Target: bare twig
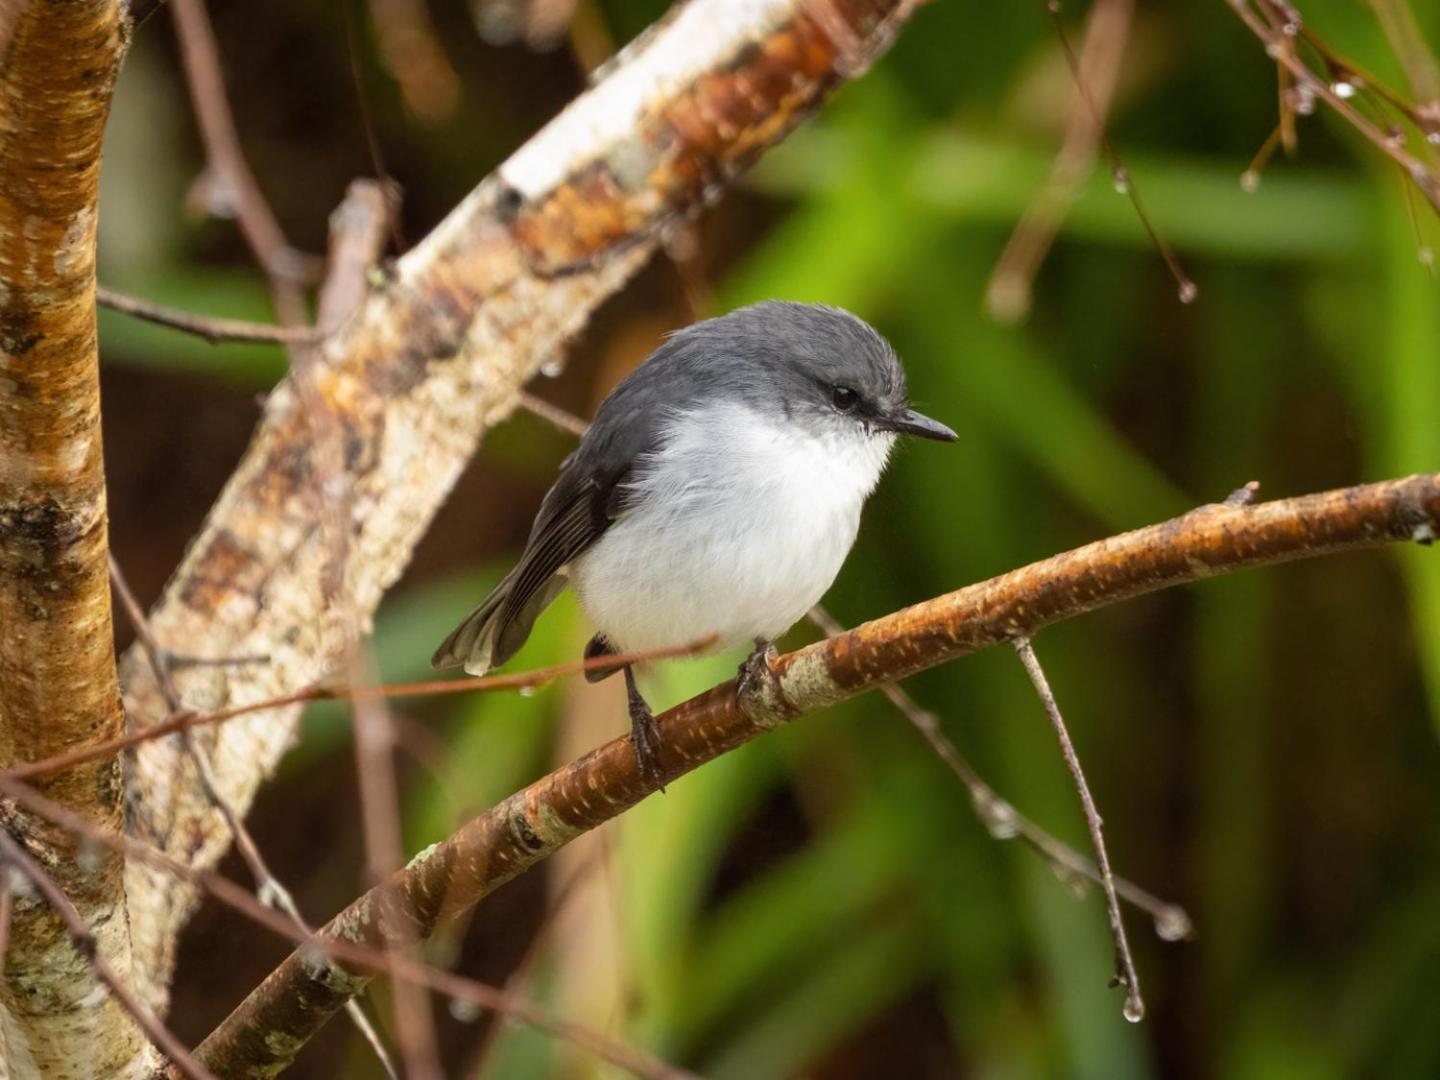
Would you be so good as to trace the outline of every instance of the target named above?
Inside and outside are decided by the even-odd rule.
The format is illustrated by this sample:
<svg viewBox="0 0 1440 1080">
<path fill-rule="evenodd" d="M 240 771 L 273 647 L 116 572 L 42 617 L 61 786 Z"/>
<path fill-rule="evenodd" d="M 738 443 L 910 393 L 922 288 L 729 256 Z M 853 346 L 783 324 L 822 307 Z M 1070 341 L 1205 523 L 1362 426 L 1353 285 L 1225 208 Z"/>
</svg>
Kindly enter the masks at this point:
<svg viewBox="0 0 1440 1080">
<path fill-rule="evenodd" d="M 1198 288 L 1185 272 L 1172 248 L 1156 229 L 1141 200 L 1135 181 L 1124 164 L 1106 128 L 1104 108 L 1097 104 L 1085 81 L 1084 72 L 1065 31 L 1056 0 L 1048 0 L 1047 9 L 1074 81 L 1077 93 L 1091 112 L 1096 137 L 1110 162 L 1113 182 L 1117 190 L 1128 197 L 1144 229 L 1175 281 L 1178 299 L 1185 304 L 1191 303 L 1198 297 Z"/>
<path fill-rule="evenodd" d="M 519 402 L 526 411 L 577 437 L 583 437 L 589 426 L 587 422 L 563 409 L 539 398 L 527 391 L 521 390 L 519 394 Z"/>
<path fill-rule="evenodd" d="M 1020 636 L 1013 644 L 1040 698 L 1055 731 L 1065 761 L 1075 783 L 1095 851 L 1100 880 L 1106 899 L 1108 916 L 1115 949 L 1116 971 L 1112 984 L 1123 986 L 1126 991 L 1123 1013 L 1127 1021 L 1138 1022 L 1143 1019 L 1145 1007 L 1118 900 L 1116 886 L 1104 840 L 1102 822 L 1062 715 L 1028 636 Z"/>
<path fill-rule="evenodd" d="M 879 687 L 881 693 L 915 727 L 968 790 L 977 816 L 996 839 L 1019 838 L 1041 855 L 1062 875 L 1076 875 L 1101 884 L 1101 876 L 1096 864 L 1034 823 L 992 789 L 943 731 L 938 717 L 918 704 L 899 684 L 887 682 Z M 1182 906 L 1163 900 L 1118 874 L 1113 878 L 1118 895 L 1153 919 L 1157 935 L 1169 942 L 1193 937 L 1193 921 Z M 807 615 L 808 620 L 830 638 L 846 632 L 846 628 L 818 604 Z"/>
<path fill-rule="evenodd" d="M 706 638 L 683 646 L 600 657 L 511 674 L 358 687 L 316 685 L 291 693 L 204 715 L 186 710 L 168 715 L 166 719 L 105 742 L 36 761 L 18 764 L 4 772 L 17 779 L 28 779 L 91 761 L 104 759 L 126 749 L 161 739 L 177 732 L 220 724 L 246 715 L 320 700 L 380 698 L 528 689 L 538 687 L 557 678 L 597 668 L 696 654 L 711 646 L 713 638 Z"/>
<path fill-rule="evenodd" d="M 95 938 L 82 916 L 54 880 L 10 834 L 6 828 L 0 827 L 0 870 L 12 868 L 22 874 L 43 898 L 62 923 L 76 950 L 88 963 L 114 999 L 151 1041 L 183 1075 L 198 1080 L 217 1080 L 134 994 L 100 951 Z"/>
<path fill-rule="evenodd" d="M 1440 528 L 1440 473 L 1244 507 L 1212 506 L 1151 527 L 1110 538 L 880 618 L 777 659 L 772 677 L 740 697 L 732 680 L 670 710 L 658 720 L 666 749 L 657 777 L 640 770 L 628 735 L 614 740 L 529 786 L 471 822 L 343 910 L 319 933 L 316 948 L 333 939 L 383 945 L 426 936 L 440 923 L 539 862 L 573 839 L 622 813 L 656 790 L 702 764 L 798 716 L 982 648 L 1024 638 L 1057 621 L 1162 588 L 1248 567 L 1400 541 L 1429 541 Z M 347 967 L 353 978 L 337 978 L 316 969 L 303 948 L 284 961 L 200 1046 L 202 1061 L 228 1060 L 260 1039 L 285 1043 L 287 1059 L 368 977 Z"/>
<path fill-rule="evenodd" d="M 280 323 L 289 326 L 301 325 L 307 321 L 304 293 L 302 286 L 304 258 L 289 244 L 244 157 L 225 90 L 218 45 L 202 0 L 170 0 L 186 78 L 208 159 L 209 183 L 218 187 L 222 202 L 233 212 L 242 233 L 266 273 Z"/>
<path fill-rule="evenodd" d="M 130 296 L 104 286 L 97 286 L 97 302 L 102 306 L 121 313 L 197 336 L 211 344 L 234 342 L 293 344 L 312 344 L 321 340 L 325 333 L 316 327 L 274 325 L 199 315 Z"/>
<path fill-rule="evenodd" d="M 1265 45 L 1267 53 L 1309 100 L 1322 100 L 1365 138 L 1393 160 L 1436 210 L 1440 213 L 1440 182 L 1426 164 L 1405 149 L 1403 139 L 1381 130 L 1325 79 L 1316 74 L 1299 56 L 1294 42 L 1304 29 L 1295 17 L 1287 17 L 1271 21 L 1256 13 L 1251 0 L 1226 0 L 1254 35 Z M 1256 0 L 1267 15 L 1274 12 L 1275 0 Z M 1312 34 L 1305 38 L 1310 45 L 1317 42 Z M 1288 98 L 1282 90 L 1282 99 Z"/>
<path fill-rule="evenodd" d="M 1076 63 L 1072 99 L 1061 148 L 1055 157 L 1048 177 L 1027 206 L 995 266 L 986 289 L 986 307 L 993 318 L 1015 322 L 1029 314 L 1032 298 L 1033 282 L 1054 241 L 1057 230 L 1082 181 L 1092 169 L 1127 43 L 1133 11 L 1133 0 L 1098 0 L 1089 11 L 1080 57 Z M 1058 18 L 1051 22 L 1064 48 L 1070 47 Z"/>
<path fill-rule="evenodd" d="M 394 735 L 391 717 L 382 697 L 358 696 L 352 699 L 356 775 L 360 794 L 362 828 L 370 883 L 383 879 L 403 865 L 404 857 L 400 801 L 394 766 Z M 408 1077 L 442 1077 L 433 1018 L 427 996 L 414 985 L 402 982 L 394 986 L 394 1015 L 397 1040 Z M 349 668 L 349 683 L 356 688 L 375 684 L 373 659 L 359 649 L 353 651 Z"/>
</svg>

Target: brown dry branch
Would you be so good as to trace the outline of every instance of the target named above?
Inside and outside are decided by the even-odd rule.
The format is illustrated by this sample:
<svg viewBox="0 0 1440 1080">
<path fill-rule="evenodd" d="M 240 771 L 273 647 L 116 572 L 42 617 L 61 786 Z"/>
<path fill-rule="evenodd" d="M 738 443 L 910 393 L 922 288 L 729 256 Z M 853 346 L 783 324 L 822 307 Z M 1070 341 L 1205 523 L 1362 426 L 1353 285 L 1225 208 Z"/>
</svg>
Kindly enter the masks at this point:
<svg viewBox="0 0 1440 1080">
<path fill-rule="evenodd" d="M 80 0 L 70 3 L 4 4 L 6 45 L 0 67 L 0 628 L 0 767 L 112 738 L 124 729 L 114 656 L 106 558 L 107 518 L 102 452 L 95 311 L 95 235 L 101 140 L 127 36 L 123 7 L 117 0 Z M 75 1066 L 105 1074 L 147 1051 L 144 1038 L 113 998 L 88 1005 L 97 988 L 95 973 L 74 955 L 58 914 L 42 904 L 14 909 L 1 1000 L 8 1015 L 11 1059 L 56 1076 Z M 98 955 L 124 978 L 131 967 L 120 859 L 78 860 L 74 838 L 38 822 L 16 823 L 86 923 L 96 927 Z M 52 798 L 110 824 L 119 822 L 124 791 L 117 762 L 105 760 L 49 776 L 42 786 Z"/>
<path fill-rule="evenodd" d="M 458 975 L 384 951 L 338 941 L 325 944 L 337 957 L 485 1009 L 590 1050 L 596 1056 L 638 1076 L 660 1080 L 693 1080 L 690 1074 L 647 1054 L 626 1046 L 593 1029 L 571 1022 L 524 998 Z M 286 940 L 302 944 L 307 938 L 294 924 L 234 882 L 212 871 L 200 871 L 169 857 L 153 846 L 96 826 L 93 822 L 39 795 L 34 789 L 0 772 L 0 795 L 94 845 L 193 883 L 223 905 Z"/>
<path fill-rule="evenodd" d="M 713 758 L 806 713 L 986 647 L 1030 637 L 1052 623 L 1150 592 L 1244 568 L 1402 541 L 1431 542 L 1440 530 L 1440 473 L 1423 475 L 1257 505 L 1213 504 L 1160 524 L 1112 537 L 908 608 L 778 658 L 771 678 L 740 700 L 733 680 L 675 707 L 659 718 L 662 747 L 660 776 L 648 780 L 638 767 L 628 735 L 617 738 L 529 786 L 415 857 L 405 869 L 365 894 L 330 921 L 315 941 L 291 954 L 197 1049 L 199 1059 L 221 1072 L 242 1065 L 281 1068 L 340 1006 L 367 983 L 371 973 L 340 961 L 325 945 L 334 940 L 392 949 L 429 936 L 444 919 L 454 916 L 579 836 L 627 810 L 654 791 Z"/>
<path fill-rule="evenodd" d="M 165 646 L 215 656 L 269 655 L 270 664 L 174 671 L 183 700 L 199 713 L 234 709 L 329 676 L 354 627 L 365 626 L 487 428 L 515 408 L 519 389 L 651 255 L 666 224 L 702 208 L 725 184 L 814 110 L 848 71 L 860 71 L 889 41 L 912 0 L 774 0 L 736 5 L 724 0 L 693 0 L 631 47 L 602 80 L 478 187 L 434 232 L 397 262 L 394 275 L 371 289 L 357 315 L 317 347 L 306 402 L 289 379 L 271 395 L 255 439 L 151 618 L 152 633 Z M 134 758 L 135 829 L 195 866 L 212 866 L 229 844 L 229 833 L 174 739 L 149 741 Z M 126 872 L 138 990 L 157 1010 L 165 1001 L 177 936 L 196 900 L 193 886 L 134 863 Z M 242 813 L 293 737 L 298 709 L 290 706 L 251 714 L 204 735 L 219 786 L 229 804 Z M 319 401 L 343 434 L 345 478 L 353 493 L 340 591 L 328 598 L 321 582 L 332 551 L 313 512 L 320 478 L 310 459 L 311 399 Z M 164 721 L 168 711 L 144 659 L 132 652 L 121 665 L 132 716 L 141 727 Z"/>
</svg>

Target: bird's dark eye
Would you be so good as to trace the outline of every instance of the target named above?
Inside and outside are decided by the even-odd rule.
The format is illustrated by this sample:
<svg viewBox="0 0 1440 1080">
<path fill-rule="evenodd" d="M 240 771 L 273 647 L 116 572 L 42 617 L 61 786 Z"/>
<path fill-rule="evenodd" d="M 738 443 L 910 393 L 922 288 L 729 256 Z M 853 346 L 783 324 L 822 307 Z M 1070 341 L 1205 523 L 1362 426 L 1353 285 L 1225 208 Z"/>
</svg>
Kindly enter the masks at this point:
<svg viewBox="0 0 1440 1080">
<path fill-rule="evenodd" d="M 832 402 L 835 408 L 842 412 L 847 412 L 854 408 L 858 402 L 860 396 L 854 389 L 843 386 L 837 386 L 832 389 Z"/>
</svg>

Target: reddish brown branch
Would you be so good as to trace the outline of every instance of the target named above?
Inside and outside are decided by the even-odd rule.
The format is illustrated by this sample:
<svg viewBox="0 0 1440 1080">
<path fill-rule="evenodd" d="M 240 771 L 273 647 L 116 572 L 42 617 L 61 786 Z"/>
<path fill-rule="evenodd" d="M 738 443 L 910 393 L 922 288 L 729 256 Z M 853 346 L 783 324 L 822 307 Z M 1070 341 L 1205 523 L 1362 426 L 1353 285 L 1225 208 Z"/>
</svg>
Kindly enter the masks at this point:
<svg viewBox="0 0 1440 1080">
<path fill-rule="evenodd" d="M 627 810 L 666 782 L 802 714 L 991 645 L 1028 636 L 1055 622 L 1156 590 L 1248 567 L 1399 541 L 1431 542 L 1440 530 L 1440 474 L 1429 474 L 1255 506 L 1212 505 L 1164 523 L 1113 537 L 894 613 L 778 659 L 775 681 L 739 701 L 733 681 L 721 685 L 667 712 L 659 721 L 664 745 L 660 777 L 648 780 L 638 767 L 628 736 L 618 738 L 535 783 L 473 820 L 337 915 L 321 932 L 321 941 L 332 939 L 385 948 L 413 942 L 580 835 Z M 318 945 L 297 950 L 206 1039 L 197 1052 L 205 1063 L 251 1060 L 270 1042 L 286 1049 L 265 1059 L 279 1067 L 368 979 L 366 972 L 345 964 L 343 973 L 313 961 Z"/>
<path fill-rule="evenodd" d="M 164 720 L 110 740 L 4 770 L 9 777 L 26 780 L 89 762 L 108 759 L 128 748 L 154 742 L 176 733 L 220 724 L 245 716 L 310 702 L 347 698 L 352 700 L 528 689 L 540 686 L 560 677 L 627 662 L 641 662 L 694 654 L 712 644 L 709 638 L 677 647 L 592 658 L 529 671 L 488 676 L 369 686 L 313 686 L 288 694 L 213 713 L 199 714 L 182 709 L 171 713 Z"/>
</svg>

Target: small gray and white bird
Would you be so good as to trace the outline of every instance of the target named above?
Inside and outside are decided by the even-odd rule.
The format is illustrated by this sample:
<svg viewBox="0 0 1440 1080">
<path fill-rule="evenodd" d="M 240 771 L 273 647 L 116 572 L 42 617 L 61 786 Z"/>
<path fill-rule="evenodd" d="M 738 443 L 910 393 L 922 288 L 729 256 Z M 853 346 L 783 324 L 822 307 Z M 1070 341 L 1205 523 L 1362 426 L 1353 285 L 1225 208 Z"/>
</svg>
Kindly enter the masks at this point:
<svg viewBox="0 0 1440 1080">
<path fill-rule="evenodd" d="M 518 564 L 439 647 L 432 663 L 481 675 L 506 662 L 525 642 L 537 617 L 567 585 L 574 585 L 581 605 L 598 632 L 586 648 L 586 657 L 669 648 L 714 635 L 717 650 L 754 640 L 753 663 L 829 589 L 855 540 L 863 504 L 880 477 L 898 433 L 954 441 L 951 429 L 910 409 L 904 372 L 889 342 L 857 316 L 829 306 L 769 301 L 692 325 L 674 334 L 611 392 L 544 499 Z M 642 770 L 652 778 L 660 772 L 654 718 L 625 666 L 634 749 Z M 593 682 L 615 668 L 589 670 Z"/>
</svg>

